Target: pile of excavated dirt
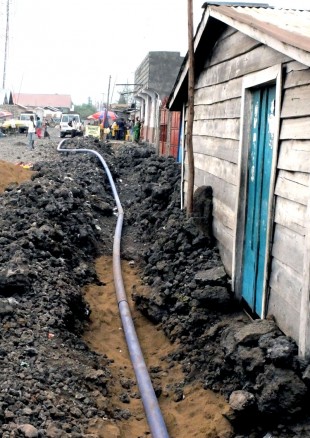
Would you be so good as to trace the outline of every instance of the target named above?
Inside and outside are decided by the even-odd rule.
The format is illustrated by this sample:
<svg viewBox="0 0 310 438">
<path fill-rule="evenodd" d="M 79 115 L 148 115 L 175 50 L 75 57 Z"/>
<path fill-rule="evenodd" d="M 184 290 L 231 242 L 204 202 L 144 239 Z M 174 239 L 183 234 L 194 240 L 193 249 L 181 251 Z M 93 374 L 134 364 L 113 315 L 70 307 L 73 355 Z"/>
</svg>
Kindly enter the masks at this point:
<svg viewBox="0 0 310 438">
<path fill-rule="evenodd" d="M 133 399 L 139 398 L 133 380 L 115 373 L 114 360 L 101 345 L 100 352 L 89 338 L 91 319 L 97 304 L 87 302 L 85 291 L 90 285 L 105 286 L 95 263 L 98 256 L 111 256 L 115 221 L 115 204 L 104 171 L 96 158 L 82 154 L 57 154 L 54 143 L 42 143 L 30 158 L 33 163 L 31 179 L 21 185 L 13 170 L 7 180 L 8 186 L 0 198 L 0 311 L 1 325 L 0 358 L 1 365 L 0 430 L 2 437 L 147 437 L 149 432 L 120 432 L 117 422 L 127 422 L 132 415 Z M 159 400 L 163 406 L 171 391 L 178 413 L 204 406 L 204 397 L 212 404 L 216 396 L 223 396 L 230 405 L 218 415 L 228 422 L 219 429 L 203 430 L 198 418 L 187 436 L 218 438 L 310 437 L 310 420 L 306 409 L 309 399 L 310 365 L 298 358 L 296 343 L 281 333 L 273 320 L 251 322 L 238 307 L 230 292 L 229 282 L 211 238 L 202 231 L 195 218 L 188 218 L 180 208 L 180 166 L 171 158 L 158 157 L 151 147 L 128 144 L 116 148 L 91 140 L 75 139 L 67 144 L 95 149 L 104 156 L 116 182 L 125 214 L 122 258 L 139 267 L 143 287 L 131 287 L 136 309 L 169 338 L 173 349 L 163 349 L 161 359 L 163 367 L 151 366 L 151 375 Z M 183 374 L 170 391 L 163 378 L 182 370 Z M 118 407 L 111 401 L 115 386 L 123 387 L 122 402 Z M 10 148 L 3 141 L 0 145 L 0 159 L 9 160 Z M 27 162 L 23 145 L 12 161 Z M 6 163 L 0 163 L 0 175 L 12 168 Z M 188 389 L 194 387 L 201 405 Z M 186 437 L 174 431 L 171 438 Z"/>
</svg>

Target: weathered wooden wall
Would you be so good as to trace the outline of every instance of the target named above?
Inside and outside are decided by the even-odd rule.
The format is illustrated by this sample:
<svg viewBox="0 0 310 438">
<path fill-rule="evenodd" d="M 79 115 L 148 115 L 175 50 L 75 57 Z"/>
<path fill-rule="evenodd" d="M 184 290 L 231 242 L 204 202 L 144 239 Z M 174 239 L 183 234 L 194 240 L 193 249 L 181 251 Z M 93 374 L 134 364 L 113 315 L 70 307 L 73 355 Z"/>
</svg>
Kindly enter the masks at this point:
<svg viewBox="0 0 310 438">
<path fill-rule="evenodd" d="M 275 315 L 277 322 L 284 332 L 289 333 L 298 343 L 301 302 L 301 295 L 303 279 L 303 266 L 305 250 L 305 242 L 306 226 L 305 219 L 309 196 L 310 168 L 310 68 L 293 61 L 286 63 L 286 73 L 284 77 L 279 152 L 278 162 L 277 166 L 278 170 L 275 192 L 275 226 L 272 253 L 270 281 L 270 292 L 268 312 Z"/>
<path fill-rule="evenodd" d="M 310 167 L 310 70 L 280 53 L 229 27 L 216 44 L 195 85 L 195 117 L 193 131 L 193 141 L 195 164 L 195 188 L 204 185 L 212 185 L 214 198 L 213 223 L 214 234 L 227 272 L 232 275 L 232 255 L 235 227 L 235 218 L 238 187 L 238 164 L 242 82 L 245 75 L 282 63 L 284 71 L 278 168 L 275 191 L 275 226 L 274 230 L 270 282 L 269 313 L 274 314 L 282 330 L 298 340 L 299 318 L 303 263 L 303 244 L 305 233 L 305 213 L 308 201 L 308 190 Z M 185 170 L 185 180 L 188 174 Z"/>
</svg>

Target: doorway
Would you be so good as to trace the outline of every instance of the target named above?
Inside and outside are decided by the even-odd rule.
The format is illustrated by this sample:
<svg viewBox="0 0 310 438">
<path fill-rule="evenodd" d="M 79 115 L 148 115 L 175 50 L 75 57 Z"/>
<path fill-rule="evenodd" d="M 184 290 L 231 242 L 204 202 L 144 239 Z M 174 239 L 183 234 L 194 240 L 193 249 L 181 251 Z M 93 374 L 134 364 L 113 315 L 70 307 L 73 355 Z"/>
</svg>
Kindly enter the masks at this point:
<svg viewBox="0 0 310 438">
<path fill-rule="evenodd" d="M 239 174 L 237 190 L 235 232 L 234 236 L 232 286 L 237 298 L 244 301 L 249 311 L 261 318 L 265 318 L 268 286 L 268 271 L 270 256 L 273 224 L 274 200 L 274 195 L 279 137 L 280 113 L 282 81 L 282 65 L 280 64 L 255 73 L 244 76 L 242 87 L 241 125 L 239 151 Z"/>
<path fill-rule="evenodd" d="M 242 296 L 249 306 L 252 312 L 258 315 L 262 315 L 263 301 L 264 273 L 265 272 L 266 254 L 267 232 L 269 205 L 270 185 L 272 165 L 275 106 L 275 85 L 261 88 L 252 91 L 252 118 L 251 123 L 248 166 L 246 215 L 243 251 Z"/>
</svg>

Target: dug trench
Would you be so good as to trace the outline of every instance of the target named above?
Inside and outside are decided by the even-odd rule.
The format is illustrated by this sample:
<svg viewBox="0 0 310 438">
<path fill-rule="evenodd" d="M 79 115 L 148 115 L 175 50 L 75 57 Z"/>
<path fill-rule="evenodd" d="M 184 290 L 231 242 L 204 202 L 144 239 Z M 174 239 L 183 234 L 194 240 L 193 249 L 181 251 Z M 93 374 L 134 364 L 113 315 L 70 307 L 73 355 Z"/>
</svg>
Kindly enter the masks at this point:
<svg viewBox="0 0 310 438">
<path fill-rule="evenodd" d="M 34 164 L 31 171 L 5 162 L 1 163 L 1 176 L 7 174 L 0 204 L 0 311 L 1 325 L 0 358 L 1 364 L 0 427 L 1 437 L 119 437 L 134 438 L 150 436 L 134 375 L 129 360 L 117 308 L 112 277 L 111 258 L 116 217 L 115 205 L 105 172 L 96 158 L 82 154 L 60 154 L 50 145 L 49 159 Z M 66 145 L 95 149 L 104 157 L 114 178 L 125 214 L 121 252 L 125 285 L 135 324 L 156 394 L 171 438 L 196 437 L 223 438 L 310 437 L 310 421 L 307 407 L 309 400 L 310 366 L 298 357 L 296 343 L 282 333 L 272 319 L 250 321 L 233 298 L 227 277 L 208 227 L 204 230 L 180 208 L 180 168 L 173 158 L 158 157 L 151 147 L 128 144 L 116 148 L 93 140 L 76 139 Z"/>
</svg>

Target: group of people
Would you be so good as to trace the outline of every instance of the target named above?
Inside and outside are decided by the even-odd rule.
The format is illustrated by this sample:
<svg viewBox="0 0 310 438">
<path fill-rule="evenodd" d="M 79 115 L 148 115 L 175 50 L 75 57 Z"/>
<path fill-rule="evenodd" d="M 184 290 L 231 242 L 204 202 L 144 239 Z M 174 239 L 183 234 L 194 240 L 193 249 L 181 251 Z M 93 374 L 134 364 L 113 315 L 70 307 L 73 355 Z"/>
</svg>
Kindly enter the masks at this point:
<svg viewBox="0 0 310 438">
<path fill-rule="evenodd" d="M 137 118 L 136 116 L 135 123 L 131 120 L 126 121 L 122 118 L 116 121 L 108 128 L 107 127 L 108 132 L 106 133 L 107 137 L 116 140 L 130 140 L 139 143 L 141 134 L 142 124 L 138 116 Z M 44 138 L 50 137 L 47 129 L 48 125 L 46 120 L 43 124 L 39 116 L 36 116 L 36 121 L 31 114 L 28 129 L 28 148 L 33 151 L 34 147 L 35 134 L 40 140 L 42 137 L 42 128 Z M 69 124 L 72 126 L 72 137 L 75 137 L 78 128 L 77 122 L 74 118 Z M 105 129 L 102 122 L 100 126 L 102 133 L 102 138 L 104 135 Z"/>
<path fill-rule="evenodd" d="M 129 137 L 129 133 L 131 128 L 131 120 L 126 121 L 122 118 L 119 119 L 114 121 L 111 126 L 110 129 L 110 135 L 111 139 L 116 140 L 125 140 Z"/>
<path fill-rule="evenodd" d="M 43 125 L 41 120 L 39 116 L 36 116 L 36 120 L 34 120 L 34 118 L 31 114 L 30 119 L 30 120 L 28 124 L 28 149 L 32 150 L 34 149 L 34 145 L 35 135 L 37 135 L 37 138 L 41 139 L 42 137 L 42 127 L 43 129 L 43 134 L 44 138 L 50 138 L 50 136 L 47 129 L 48 125 L 48 124 L 45 120 L 44 125 Z"/>
<path fill-rule="evenodd" d="M 138 143 L 140 139 L 141 133 L 141 129 L 142 125 L 139 117 L 136 117 L 135 123 L 130 119 L 126 121 L 122 118 L 113 122 L 109 129 L 109 135 L 112 140 L 129 140 L 134 141 Z"/>
</svg>

